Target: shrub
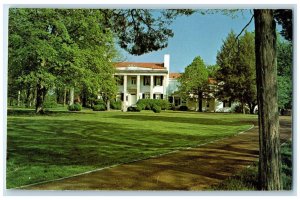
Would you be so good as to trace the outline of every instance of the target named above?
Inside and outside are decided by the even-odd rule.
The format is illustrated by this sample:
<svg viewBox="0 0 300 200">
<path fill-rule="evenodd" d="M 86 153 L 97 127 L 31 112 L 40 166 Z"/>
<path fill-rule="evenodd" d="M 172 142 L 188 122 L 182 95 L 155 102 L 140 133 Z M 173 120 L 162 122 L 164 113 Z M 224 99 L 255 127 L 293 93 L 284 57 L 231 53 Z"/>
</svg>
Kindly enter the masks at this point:
<svg viewBox="0 0 300 200">
<path fill-rule="evenodd" d="M 161 109 L 165 110 L 169 108 L 169 102 L 167 100 L 159 99 L 141 99 L 137 102 L 137 106 L 139 106 L 143 109 L 141 110 L 153 110 L 153 107 L 156 106 L 160 107 Z"/>
<path fill-rule="evenodd" d="M 169 110 L 171 110 L 175 111 L 176 109 L 175 104 L 169 104 Z"/>
<path fill-rule="evenodd" d="M 82 110 L 82 106 L 80 104 L 76 103 L 75 104 L 69 105 L 68 108 L 69 111 L 81 111 Z"/>
<path fill-rule="evenodd" d="M 136 106 L 136 107 L 131 106 L 127 108 L 127 111 L 130 112 L 140 112 L 141 110 L 140 106 Z"/>
<path fill-rule="evenodd" d="M 46 97 L 44 103 L 44 108 L 54 108 L 58 106 L 56 100 L 56 95 L 46 95 Z"/>
<path fill-rule="evenodd" d="M 162 110 L 167 110 L 169 107 L 170 103 L 166 100 L 160 99 L 162 100 L 158 100 L 158 106 L 160 106 Z"/>
<path fill-rule="evenodd" d="M 94 100 L 94 105 L 98 105 L 102 104 L 106 105 L 106 103 L 101 99 L 98 99 Z"/>
<path fill-rule="evenodd" d="M 160 107 L 156 105 L 154 105 L 152 109 L 154 111 L 152 112 L 159 113 L 161 112 L 161 107 Z"/>
<path fill-rule="evenodd" d="M 111 101 L 110 106 L 111 109 L 117 110 L 121 110 L 122 102 L 121 101 L 117 101 L 113 100 L 115 101 Z"/>
<path fill-rule="evenodd" d="M 243 113 L 242 105 L 238 105 L 233 108 L 233 112 L 238 113 Z M 245 113 L 248 114 L 250 113 L 250 109 L 249 108 L 245 106 L 244 109 L 245 109 Z"/>
<path fill-rule="evenodd" d="M 103 104 L 97 104 L 99 105 L 94 105 L 93 107 L 93 111 L 105 111 L 106 110 L 106 106 Z"/>
<path fill-rule="evenodd" d="M 143 109 L 142 105 L 137 105 L 136 108 L 136 109 L 139 113 L 142 109 L 143 111 Z"/>
<path fill-rule="evenodd" d="M 92 107 L 93 111 L 102 111 L 106 110 L 106 104 L 102 99 L 98 99 L 94 101 L 94 106 Z"/>
<path fill-rule="evenodd" d="M 188 107 L 186 106 L 180 106 L 179 109 L 181 111 L 188 111 Z"/>
</svg>

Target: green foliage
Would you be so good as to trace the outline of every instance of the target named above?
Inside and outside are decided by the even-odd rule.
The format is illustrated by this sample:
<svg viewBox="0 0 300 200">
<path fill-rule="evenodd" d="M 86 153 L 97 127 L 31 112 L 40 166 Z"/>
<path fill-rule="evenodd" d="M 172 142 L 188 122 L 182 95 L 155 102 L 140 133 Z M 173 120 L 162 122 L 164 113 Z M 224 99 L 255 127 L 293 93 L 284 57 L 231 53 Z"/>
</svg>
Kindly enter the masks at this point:
<svg viewBox="0 0 300 200">
<path fill-rule="evenodd" d="M 105 104 L 98 104 L 93 106 L 93 111 L 105 111 L 106 109 L 106 108 Z"/>
<path fill-rule="evenodd" d="M 56 100 L 56 96 L 55 94 L 49 95 L 50 94 L 46 95 L 46 97 L 44 103 L 44 108 L 54 108 L 58 106 Z"/>
<path fill-rule="evenodd" d="M 74 103 L 76 104 L 69 105 L 68 108 L 69 111 L 81 111 L 82 110 L 82 106 L 78 103 Z"/>
<path fill-rule="evenodd" d="M 131 54 L 135 55 L 139 55 L 158 50 L 165 48 L 168 44 L 168 39 L 173 36 L 173 31 L 168 27 L 175 18 L 180 15 L 190 15 L 195 12 L 193 10 L 179 9 L 180 10 L 172 9 L 159 10 L 143 9 L 124 9 L 120 10 L 103 10 L 106 16 L 111 18 L 107 22 L 108 26 L 112 29 L 118 38 L 118 42 L 120 46 Z"/>
<path fill-rule="evenodd" d="M 106 105 L 104 100 L 100 99 L 96 99 L 95 101 L 94 99 L 94 105 L 102 105 L 100 104 Z"/>
<path fill-rule="evenodd" d="M 11 8 L 9 14 L 9 60 L 8 64 L 9 78 L 9 93 L 13 93 L 13 85 L 20 85 L 19 89 L 34 88 L 40 89 L 37 95 L 41 100 L 42 91 L 46 91 L 54 86 L 59 87 L 66 86 L 84 88 L 89 95 L 96 95 L 100 91 L 106 98 L 110 98 L 116 93 L 117 87 L 113 78 L 114 68 L 111 61 L 116 56 L 115 43 L 113 37 L 113 33 L 104 27 L 105 21 L 102 10 L 88 9 L 46 9 L 24 8 Z M 43 102 L 37 101 L 36 102 L 42 105 Z"/>
<path fill-rule="evenodd" d="M 156 113 L 160 113 L 161 111 L 161 107 L 157 105 L 154 105 L 152 108 L 153 112 Z"/>
<path fill-rule="evenodd" d="M 195 94 L 197 95 L 204 90 L 204 89 L 207 85 L 208 81 L 208 71 L 204 62 L 200 56 L 196 56 L 190 65 L 186 67 L 184 73 L 178 78 L 179 84 L 179 90 L 182 96 L 186 97 L 190 94 Z"/>
<path fill-rule="evenodd" d="M 292 105 L 292 81 L 289 77 L 285 76 L 279 76 L 277 77 L 278 83 L 278 107 L 282 109 L 291 109 Z"/>
<path fill-rule="evenodd" d="M 217 95 L 220 99 L 224 99 L 229 98 L 232 100 L 237 100 L 243 104 L 247 103 L 249 107 L 253 108 L 257 104 L 256 95 L 256 85 L 255 62 L 255 48 L 254 35 L 253 33 L 245 32 L 246 33 L 237 40 L 234 32 L 230 32 L 229 34 L 217 55 L 217 64 L 221 67 L 218 71 L 216 76 L 218 81 L 223 83 L 222 84 Z"/>
<path fill-rule="evenodd" d="M 127 108 L 127 111 L 130 112 L 140 112 L 142 110 L 140 106 L 137 106 L 133 107 L 135 106 L 131 106 Z"/>
<path fill-rule="evenodd" d="M 169 106 L 169 110 L 171 110 L 175 111 L 176 109 L 176 108 L 175 104 L 171 104 L 170 102 Z"/>
<path fill-rule="evenodd" d="M 281 150 L 282 168 L 281 167 L 282 173 L 282 186 L 283 190 L 291 190 L 292 188 L 292 177 L 293 173 L 292 166 L 292 144 L 290 140 L 289 142 L 283 145 L 282 144 Z"/>
<path fill-rule="evenodd" d="M 188 107 L 183 105 L 184 106 L 180 106 L 179 109 L 181 111 L 188 111 Z"/>
<path fill-rule="evenodd" d="M 242 109 L 242 105 L 240 104 L 238 105 L 233 108 L 233 112 L 236 113 L 243 113 L 243 109 L 244 109 L 245 113 L 245 114 L 249 114 L 250 112 L 249 108 L 246 107 L 245 109 L 245 107 L 243 108 Z"/>
<path fill-rule="evenodd" d="M 165 110 L 169 109 L 169 107 L 170 103 L 166 100 L 160 99 L 140 99 L 139 101 L 138 99 L 137 106 L 141 106 L 139 107 L 143 109 L 141 110 L 152 110 L 154 106 L 158 106 L 159 107 L 163 110 Z"/>
<path fill-rule="evenodd" d="M 291 9 L 278 9 L 274 10 L 274 17 L 278 23 L 282 26 L 281 35 L 283 35 L 287 40 L 292 41 L 293 37 L 293 10 Z"/>
<path fill-rule="evenodd" d="M 103 111 L 107 109 L 106 104 L 102 99 L 96 99 L 94 102 L 93 110 L 96 111 Z"/>
<path fill-rule="evenodd" d="M 119 101 L 113 100 L 110 102 L 110 108 L 116 110 L 121 110 L 122 102 L 118 100 Z"/>
<path fill-rule="evenodd" d="M 208 73 L 208 77 L 212 78 L 216 78 L 218 70 L 220 69 L 220 65 L 219 67 L 216 63 L 216 65 L 211 65 L 207 66 Z"/>
<path fill-rule="evenodd" d="M 278 95 L 278 107 L 282 109 L 291 109 L 292 107 L 292 68 L 293 64 L 292 47 L 292 43 L 281 40 L 278 40 L 277 45 L 277 67 Z"/>
</svg>

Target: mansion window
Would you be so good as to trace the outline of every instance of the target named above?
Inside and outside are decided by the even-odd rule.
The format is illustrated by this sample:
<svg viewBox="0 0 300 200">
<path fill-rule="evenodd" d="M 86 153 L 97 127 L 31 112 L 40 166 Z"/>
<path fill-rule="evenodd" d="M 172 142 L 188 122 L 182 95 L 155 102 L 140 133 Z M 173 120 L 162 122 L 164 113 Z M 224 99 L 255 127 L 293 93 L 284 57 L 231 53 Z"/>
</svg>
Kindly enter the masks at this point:
<svg viewBox="0 0 300 200">
<path fill-rule="evenodd" d="M 132 85 L 136 85 L 136 77 L 131 77 L 131 83 Z"/>
<path fill-rule="evenodd" d="M 162 82 L 163 78 L 162 76 L 161 76 L 156 76 L 155 79 L 155 85 L 163 86 L 162 85 L 163 80 Z"/>
<path fill-rule="evenodd" d="M 163 99 L 163 94 L 153 94 L 153 98 L 156 99 Z"/>
<path fill-rule="evenodd" d="M 230 101 L 226 100 L 224 101 L 223 102 L 223 107 L 231 107 L 231 101 L 229 100 Z"/>
<path fill-rule="evenodd" d="M 143 93 L 142 98 L 145 99 L 150 99 L 150 93 Z"/>
<path fill-rule="evenodd" d="M 150 85 L 150 76 L 144 76 L 144 83 L 145 87 L 146 85 Z"/>
</svg>

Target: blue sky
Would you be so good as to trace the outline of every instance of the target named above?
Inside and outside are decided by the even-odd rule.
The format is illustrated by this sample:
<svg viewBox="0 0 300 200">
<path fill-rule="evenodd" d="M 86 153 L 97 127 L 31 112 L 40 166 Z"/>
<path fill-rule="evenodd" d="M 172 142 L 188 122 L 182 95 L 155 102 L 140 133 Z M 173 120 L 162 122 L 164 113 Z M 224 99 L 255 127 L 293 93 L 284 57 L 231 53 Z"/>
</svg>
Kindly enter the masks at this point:
<svg viewBox="0 0 300 200">
<path fill-rule="evenodd" d="M 243 13 L 239 13 L 237 17 L 234 18 L 220 14 L 200 15 L 202 14 L 197 13 L 190 16 L 185 16 L 179 17 L 172 23 L 171 27 L 174 32 L 174 37 L 169 39 L 168 47 L 162 50 L 145 54 L 141 56 L 133 56 L 121 50 L 121 52 L 126 61 L 137 62 L 163 62 L 163 58 L 164 54 L 170 54 L 170 72 L 183 72 L 185 67 L 191 63 L 196 56 L 201 56 L 205 63 L 210 65 L 216 63 L 216 59 L 217 51 L 221 48 L 223 41 L 232 29 L 237 35 L 249 21 L 251 17 L 250 11 L 246 9 Z M 249 31 L 254 31 L 254 19 L 247 29 Z"/>
</svg>

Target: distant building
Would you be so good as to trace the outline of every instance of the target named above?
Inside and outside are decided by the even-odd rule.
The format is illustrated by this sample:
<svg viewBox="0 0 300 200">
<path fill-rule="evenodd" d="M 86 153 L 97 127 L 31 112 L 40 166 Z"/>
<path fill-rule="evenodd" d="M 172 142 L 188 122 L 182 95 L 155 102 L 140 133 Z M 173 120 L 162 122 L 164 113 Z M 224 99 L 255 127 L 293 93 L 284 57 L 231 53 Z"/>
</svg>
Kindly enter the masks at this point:
<svg viewBox="0 0 300 200">
<path fill-rule="evenodd" d="M 166 99 L 176 107 L 187 106 L 189 110 L 199 110 L 197 95 L 191 94 L 186 101 L 183 100 L 178 92 L 178 84 L 179 86 L 178 78 L 182 75 L 179 73 L 170 73 L 170 56 L 165 54 L 163 63 L 141 62 L 121 62 L 115 63 L 116 71 L 115 76 L 118 81 L 118 93 L 117 98 L 122 101 L 122 110 L 126 111 L 129 106 L 135 106 L 139 99 Z M 208 89 L 204 92 L 204 96 L 202 104 L 203 106 L 203 111 L 212 112 L 229 112 L 232 106 L 230 102 L 222 102 L 217 100 L 214 95 L 217 89 L 217 81 L 209 77 L 208 82 Z"/>
<path fill-rule="evenodd" d="M 169 82 L 170 55 L 165 55 L 163 63 L 125 62 L 119 62 L 115 64 L 116 70 L 115 76 L 119 79 L 119 92 L 118 97 L 122 100 L 123 104 L 123 110 L 127 110 L 128 106 L 134 106 L 139 99 L 167 99 L 167 89 Z"/>
</svg>

